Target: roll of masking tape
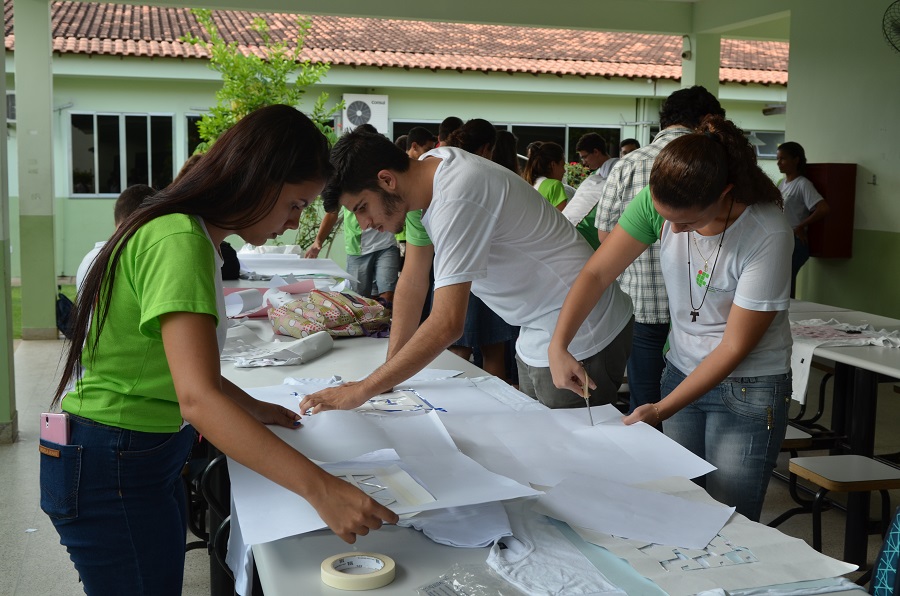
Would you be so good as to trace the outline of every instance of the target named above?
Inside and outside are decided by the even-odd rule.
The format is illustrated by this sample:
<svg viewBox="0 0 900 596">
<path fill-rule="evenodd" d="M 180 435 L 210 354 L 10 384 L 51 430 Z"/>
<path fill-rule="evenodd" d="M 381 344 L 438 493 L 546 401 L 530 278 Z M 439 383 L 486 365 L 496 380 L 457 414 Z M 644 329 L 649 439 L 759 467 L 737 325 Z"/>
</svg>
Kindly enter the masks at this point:
<svg viewBox="0 0 900 596">
<path fill-rule="evenodd" d="M 367 590 L 379 588 L 388 585 L 395 579 L 395 562 L 389 557 L 381 554 L 360 552 L 356 553 L 352 552 L 336 555 L 323 560 L 321 567 L 321 577 L 324 584 L 337 589 L 346 590 Z"/>
</svg>

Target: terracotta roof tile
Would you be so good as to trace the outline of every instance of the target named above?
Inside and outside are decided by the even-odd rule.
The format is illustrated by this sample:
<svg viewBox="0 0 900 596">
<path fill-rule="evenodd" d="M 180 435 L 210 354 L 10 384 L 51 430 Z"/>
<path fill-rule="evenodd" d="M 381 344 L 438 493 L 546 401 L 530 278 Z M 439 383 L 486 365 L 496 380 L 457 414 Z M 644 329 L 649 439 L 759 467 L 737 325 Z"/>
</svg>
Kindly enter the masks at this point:
<svg viewBox="0 0 900 596">
<path fill-rule="evenodd" d="M 337 65 L 417 69 L 521 73 L 611 77 L 679 79 L 681 74 L 681 37 L 674 36 L 593 31 L 325 16 L 315 16 L 301 57 L 314 61 L 327 61 Z M 205 50 L 180 41 L 181 36 L 201 31 L 189 9 L 74 2 L 52 2 L 53 48 L 55 52 L 179 58 L 207 58 Z M 787 85 L 788 43 L 722 39 L 720 79 L 725 82 Z M 225 41 L 235 41 L 243 52 L 261 55 L 261 36 L 251 28 L 254 17 L 266 18 L 273 40 L 295 41 L 298 15 L 216 10 L 212 15 Z M 13 0 L 3 0 L 6 19 L 5 48 L 15 48 Z"/>
</svg>

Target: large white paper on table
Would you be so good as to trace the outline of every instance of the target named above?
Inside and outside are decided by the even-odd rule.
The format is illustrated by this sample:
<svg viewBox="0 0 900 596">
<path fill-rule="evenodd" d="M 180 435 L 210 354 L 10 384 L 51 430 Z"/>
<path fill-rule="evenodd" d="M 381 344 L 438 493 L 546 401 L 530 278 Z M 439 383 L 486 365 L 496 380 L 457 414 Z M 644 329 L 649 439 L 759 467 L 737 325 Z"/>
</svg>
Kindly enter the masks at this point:
<svg viewBox="0 0 900 596">
<path fill-rule="evenodd" d="M 734 514 L 708 549 L 695 550 L 652 544 L 642 541 L 624 539 L 578 527 L 572 527 L 584 540 L 598 545 L 627 561 L 637 572 L 653 581 L 670 596 L 685 596 L 718 588 L 731 591 L 835 577 L 854 571 L 858 567 L 828 557 L 812 549 L 805 541 L 785 535 L 776 529 L 751 521 L 739 514 Z M 642 487 L 706 503 L 717 503 L 704 490 L 689 480 L 675 477 L 642 484 Z"/>
<path fill-rule="evenodd" d="M 398 514 L 468 505 L 535 495 L 536 491 L 487 470 L 458 451 L 435 413 L 407 416 L 370 416 L 350 411 L 331 411 L 304 418 L 303 428 L 293 430 L 271 427 L 275 433 L 299 451 L 318 461 L 334 461 L 350 459 L 371 451 L 392 448 L 402 457 L 402 467 L 418 480 L 436 498 L 433 502 L 413 507 L 391 507 Z M 323 528 L 325 524 L 312 507 L 304 499 L 229 458 L 228 463 L 237 517 L 244 540 L 249 544 L 262 543 Z M 254 397 L 265 399 L 255 390 L 249 390 Z"/>
<path fill-rule="evenodd" d="M 735 508 L 717 504 L 702 503 L 659 492 L 586 476 L 568 477 L 537 499 L 535 511 L 576 526 L 624 538 L 637 539 L 659 544 L 675 545 L 693 549 L 703 549 L 712 541 L 734 512 Z"/>
<path fill-rule="evenodd" d="M 714 470 L 714 466 L 693 454 L 652 427 L 642 423 L 626 426 L 621 422 L 622 416 L 612 405 L 593 407 L 594 427 L 589 426 L 586 409 L 551 410 L 547 409 L 487 414 L 474 417 L 454 414 L 453 410 L 441 414 L 442 421 L 460 449 L 493 471 L 521 482 L 544 486 L 554 486 L 567 477 L 583 474 L 630 484 L 668 477 L 674 474 L 694 478 Z"/>
<path fill-rule="evenodd" d="M 242 269 L 255 273 L 261 276 L 268 276 L 292 274 L 297 277 L 331 277 L 349 279 L 353 281 L 359 281 L 331 259 L 306 259 L 294 254 L 265 254 L 237 253 Z"/>
</svg>

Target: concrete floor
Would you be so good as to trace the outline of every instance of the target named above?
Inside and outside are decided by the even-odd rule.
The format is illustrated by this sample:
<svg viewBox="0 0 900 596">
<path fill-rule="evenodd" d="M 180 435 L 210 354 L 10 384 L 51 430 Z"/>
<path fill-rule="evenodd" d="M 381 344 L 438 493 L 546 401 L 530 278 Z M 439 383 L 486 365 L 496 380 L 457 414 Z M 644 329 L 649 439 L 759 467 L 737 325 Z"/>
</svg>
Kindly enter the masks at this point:
<svg viewBox="0 0 900 596">
<path fill-rule="evenodd" d="M 63 341 L 27 341 L 18 343 L 15 354 L 19 440 L 13 445 L 0 445 L 0 587 L 0 596 L 69 596 L 83 593 L 68 557 L 48 519 L 39 509 L 38 458 L 38 419 L 49 403 L 63 345 Z M 879 405 L 879 423 L 876 444 L 879 453 L 900 451 L 900 395 L 895 394 L 891 384 L 881 386 Z M 192 596 L 209 595 L 209 556 L 200 548 L 187 553 L 183 594 Z M 824 514 L 824 552 L 839 559 L 842 552 L 844 519 L 841 512 L 834 510 Z M 784 482 L 773 480 L 770 485 L 762 517 L 764 524 L 793 505 Z M 784 533 L 811 541 L 811 520 L 802 514 L 786 522 L 780 528 Z M 870 536 L 869 561 L 874 561 L 880 547 L 880 538 Z M 813 369 L 809 386 L 817 388 L 821 374 Z M 895 506 L 900 500 L 900 491 L 894 491 L 892 496 Z M 779 467 L 785 470 L 787 458 L 784 454 Z M 857 573 L 849 575 L 852 580 L 858 577 Z"/>
</svg>

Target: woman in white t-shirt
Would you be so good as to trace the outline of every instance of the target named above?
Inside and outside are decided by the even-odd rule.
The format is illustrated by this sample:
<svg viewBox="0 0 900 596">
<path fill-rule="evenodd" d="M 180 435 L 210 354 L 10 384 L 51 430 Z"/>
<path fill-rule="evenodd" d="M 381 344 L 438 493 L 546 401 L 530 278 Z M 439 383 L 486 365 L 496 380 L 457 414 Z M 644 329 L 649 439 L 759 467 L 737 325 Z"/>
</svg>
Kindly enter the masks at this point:
<svg viewBox="0 0 900 596">
<path fill-rule="evenodd" d="M 548 352 L 555 385 L 581 392 L 585 378 L 581 366 L 567 351 L 569 342 L 606 287 L 651 244 L 659 239 L 662 270 L 670 302 L 671 328 L 660 402 L 641 406 L 623 420 L 627 425 L 640 421 L 655 425 L 665 420 L 665 433 L 718 468 L 703 479 L 709 494 L 750 518 L 758 521 L 769 478 L 784 436 L 791 392 L 790 367 L 791 335 L 787 316 L 792 233 L 781 211 L 782 201 L 777 188 L 758 167 L 753 149 L 736 125 L 718 116 L 708 116 L 696 132 L 673 140 L 656 158 L 648 186 L 632 200 L 616 227 L 583 269 L 565 300 Z"/>
<path fill-rule="evenodd" d="M 804 149 L 801 145 L 795 142 L 786 142 L 778 146 L 777 155 L 778 170 L 786 176 L 777 185 L 783 197 L 785 214 L 794 233 L 794 248 L 792 257 L 790 297 L 795 298 L 796 281 L 797 273 L 809 258 L 807 231 L 810 224 L 827 216 L 831 209 L 816 189 L 812 182 L 804 176 L 807 162 Z"/>
</svg>

